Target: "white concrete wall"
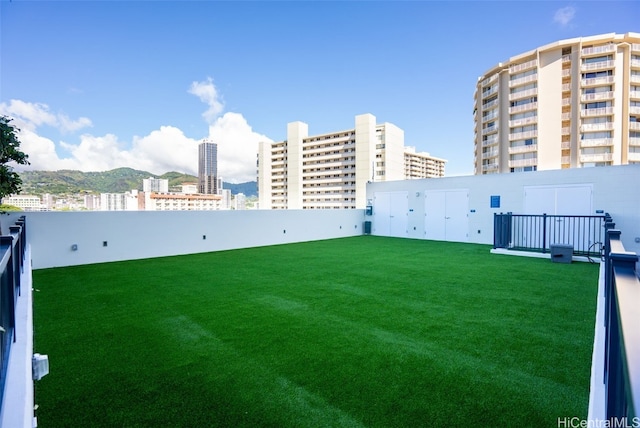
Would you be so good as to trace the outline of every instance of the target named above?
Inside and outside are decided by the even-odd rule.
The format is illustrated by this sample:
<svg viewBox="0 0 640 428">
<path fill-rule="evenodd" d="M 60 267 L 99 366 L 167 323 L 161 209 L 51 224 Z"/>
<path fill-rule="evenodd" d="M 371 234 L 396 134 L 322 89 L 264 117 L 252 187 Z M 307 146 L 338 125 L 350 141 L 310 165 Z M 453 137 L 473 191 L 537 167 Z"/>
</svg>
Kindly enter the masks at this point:
<svg viewBox="0 0 640 428">
<path fill-rule="evenodd" d="M 580 168 L 559 170 L 442 178 L 370 183 L 367 188 L 367 199 L 373 200 L 375 192 L 391 192 L 408 191 L 409 199 L 407 218 L 407 237 L 421 239 L 425 237 L 425 219 L 424 194 L 426 190 L 469 190 L 469 208 L 468 243 L 493 244 L 493 213 L 540 214 L 542 213 L 524 213 L 524 186 L 557 186 L 581 184 L 591 184 L 593 188 L 593 211 L 602 210 L 611 214 L 616 225 L 622 232 L 622 240 L 626 250 L 640 253 L 640 231 L 640 165 L 625 165 L 594 168 Z M 501 206 L 497 208 L 490 208 L 490 199 L 493 195 L 500 196 Z M 375 216 L 367 216 L 366 221 L 373 221 Z"/>
<path fill-rule="evenodd" d="M 308 124 L 299 121 L 287 124 L 287 157 L 286 165 L 287 197 L 287 209 L 302 209 L 303 203 L 303 177 L 302 173 L 303 157 L 303 139 L 308 137 Z"/>
<path fill-rule="evenodd" d="M 538 87 L 538 107 L 537 111 L 538 119 L 537 123 L 538 129 L 537 144 L 538 148 L 537 155 L 538 160 L 537 167 L 538 171 L 560 169 L 562 151 L 561 147 L 562 133 L 562 79 L 560 78 L 562 71 L 562 48 L 539 53 L 539 62 L 537 83 Z M 573 109 L 579 109 L 574 104 Z"/>
<path fill-rule="evenodd" d="M 364 208 L 366 205 L 366 198 L 365 198 L 367 183 L 372 180 L 373 163 L 376 161 L 376 117 L 370 114 L 363 114 L 355 117 L 355 127 L 356 173 L 356 208 Z"/>
<path fill-rule="evenodd" d="M 26 216 L 27 237 L 31 246 L 33 267 L 35 269 L 197 253 L 345 237 L 363 234 L 364 210 L 258 210 L 236 211 L 199 211 L 77 212 L 24 212 L 0 216 L 4 233 L 21 214 Z M 75 243 L 77 250 L 71 248 Z"/>
<path fill-rule="evenodd" d="M 392 123 L 384 123 L 385 146 L 383 159 L 385 163 L 384 166 L 385 176 L 380 178 L 385 181 L 396 180 L 403 180 L 405 176 L 404 153 L 404 131 Z"/>
</svg>

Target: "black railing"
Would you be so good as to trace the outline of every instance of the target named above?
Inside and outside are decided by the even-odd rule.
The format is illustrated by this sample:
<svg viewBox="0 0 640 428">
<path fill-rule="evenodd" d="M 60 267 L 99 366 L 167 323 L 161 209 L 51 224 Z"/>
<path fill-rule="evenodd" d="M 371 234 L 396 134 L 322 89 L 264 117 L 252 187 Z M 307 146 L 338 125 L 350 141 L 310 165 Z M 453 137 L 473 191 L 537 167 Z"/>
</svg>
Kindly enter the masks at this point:
<svg viewBox="0 0 640 428">
<path fill-rule="evenodd" d="M 606 219 L 605 215 L 584 216 L 572 215 L 533 215 L 506 213 L 494 214 L 494 249 L 499 248 L 546 253 L 550 252 L 551 246 L 556 244 L 569 245 L 573 246 L 573 255 L 595 257 L 601 257 L 604 244 L 604 226 Z"/>
<path fill-rule="evenodd" d="M 5 385 L 11 344 L 15 341 L 19 333 L 16 328 L 16 315 L 15 310 L 18 297 L 20 293 L 20 280 L 23 267 L 26 244 L 26 227 L 25 218 L 21 217 L 14 226 L 10 226 L 10 234 L 5 236 L 0 236 L 0 360 L 2 364 L 0 374 L 0 407 Z"/>
<path fill-rule="evenodd" d="M 610 421 L 637 421 L 640 414 L 640 283 L 637 270 L 638 254 L 626 251 L 620 239 L 621 231 L 613 229 L 616 225 L 608 221 L 604 253 L 605 259 L 605 359 L 604 375 L 606 419 Z"/>
</svg>

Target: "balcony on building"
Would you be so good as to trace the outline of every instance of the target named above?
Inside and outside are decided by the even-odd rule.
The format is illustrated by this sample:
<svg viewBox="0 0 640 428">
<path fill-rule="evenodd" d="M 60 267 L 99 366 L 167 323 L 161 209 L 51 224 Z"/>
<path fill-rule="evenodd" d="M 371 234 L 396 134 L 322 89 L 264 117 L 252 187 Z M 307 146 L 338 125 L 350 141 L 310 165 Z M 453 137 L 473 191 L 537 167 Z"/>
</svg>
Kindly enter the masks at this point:
<svg viewBox="0 0 640 428">
<path fill-rule="evenodd" d="M 509 86 L 510 88 L 518 86 L 537 81 L 538 77 L 537 73 L 531 75 L 525 76 L 511 80 L 509 82 Z"/>
<path fill-rule="evenodd" d="M 628 161 L 633 162 L 640 162 L 640 152 L 629 152 L 628 155 Z"/>
<path fill-rule="evenodd" d="M 603 147 L 612 146 L 613 144 L 613 138 L 599 138 L 595 139 L 584 139 L 580 141 L 580 147 L 582 148 L 597 147 Z"/>
<path fill-rule="evenodd" d="M 495 109 L 494 111 L 482 117 L 482 121 L 483 123 L 499 117 L 499 115 L 497 111 Z"/>
<path fill-rule="evenodd" d="M 495 94 L 498 92 L 498 88 L 497 84 L 488 89 L 487 91 L 483 90 L 482 94 L 482 98 L 486 98 L 491 95 Z"/>
<path fill-rule="evenodd" d="M 613 84 L 615 80 L 614 76 L 602 76 L 604 77 L 587 78 L 581 79 L 581 86 L 586 87 L 595 86 L 608 85 Z"/>
<path fill-rule="evenodd" d="M 524 63 L 511 65 L 509 69 L 510 74 L 518 73 L 519 72 L 534 68 L 538 66 L 538 61 L 537 59 L 533 59 Z"/>
<path fill-rule="evenodd" d="M 583 48 L 581 51 L 581 56 L 592 56 L 599 55 L 605 53 L 611 53 L 616 52 L 617 46 L 616 44 L 604 44 L 606 45 L 595 46 Z"/>
<path fill-rule="evenodd" d="M 493 100 L 482 104 L 482 110 L 485 111 L 490 109 L 499 104 L 499 100 L 497 98 Z"/>
<path fill-rule="evenodd" d="M 604 122 L 602 123 L 588 124 L 584 124 L 580 126 L 580 131 L 583 132 L 589 132 L 602 131 L 613 130 L 614 126 L 614 122 Z"/>
<path fill-rule="evenodd" d="M 584 72 L 589 71 L 604 70 L 611 69 L 615 68 L 615 61 L 611 60 L 607 60 L 605 61 L 601 61 L 581 64 L 581 71 Z"/>
<path fill-rule="evenodd" d="M 529 117 L 518 119 L 510 120 L 509 123 L 509 127 L 511 128 L 515 127 L 528 125 L 537 123 L 538 121 L 538 115 L 534 115 Z"/>
<path fill-rule="evenodd" d="M 482 152 L 482 158 L 483 160 L 497 157 L 499 155 L 499 151 L 496 149 L 492 149 Z"/>
<path fill-rule="evenodd" d="M 608 116 L 613 115 L 614 111 L 614 107 L 603 107 L 599 108 L 585 108 L 581 109 L 580 114 L 581 112 L 581 117 Z"/>
<path fill-rule="evenodd" d="M 498 144 L 499 140 L 498 135 L 496 134 L 486 137 L 488 138 L 482 142 L 482 147 L 490 146 L 491 145 Z"/>
<path fill-rule="evenodd" d="M 482 129 L 482 135 L 487 135 L 498 131 L 499 126 L 498 128 L 497 122 L 495 125 L 490 127 L 486 127 Z"/>
<path fill-rule="evenodd" d="M 602 162 L 608 162 L 612 161 L 613 157 L 613 153 L 596 153 L 594 154 L 580 154 L 579 159 L 581 163 Z"/>
<path fill-rule="evenodd" d="M 530 158 L 526 159 L 509 160 L 509 168 L 527 167 L 530 166 L 537 166 L 538 162 L 537 158 Z"/>
<path fill-rule="evenodd" d="M 583 94 L 581 96 L 581 101 L 584 102 L 603 100 L 612 100 L 614 97 L 614 92 L 612 91 L 607 91 L 603 92 L 599 92 L 595 93 Z"/>
<path fill-rule="evenodd" d="M 537 144 L 530 144 L 528 145 L 522 145 L 509 147 L 509 151 L 508 149 L 509 154 L 517 154 L 524 153 L 535 152 L 539 149 Z"/>
<path fill-rule="evenodd" d="M 499 75 L 496 73 L 497 74 L 492 74 L 492 75 L 486 78 L 481 82 L 481 86 L 487 86 L 489 85 L 496 80 L 497 80 Z"/>
<path fill-rule="evenodd" d="M 528 103 L 517 106 L 511 107 L 509 109 L 509 114 L 519 113 L 525 111 L 534 110 L 538 108 L 538 104 L 537 101 L 536 101 Z"/>
<path fill-rule="evenodd" d="M 510 141 L 521 140 L 531 138 L 535 138 L 539 135 L 537 130 L 532 130 L 530 131 L 518 132 L 509 134 L 509 139 Z"/>
<path fill-rule="evenodd" d="M 536 88 L 532 88 L 530 89 L 513 92 L 509 94 L 509 101 L 536 96 L 538 95 L 538 89 Z"/>
<path fill-rule="evenodd" d="M 499 167 L 498 163 L 492 162 L 494 163 L 490 163 L 484 164 L 482 166 L 482 171 L 485 172 L 498 171 Z"/>
</svg>

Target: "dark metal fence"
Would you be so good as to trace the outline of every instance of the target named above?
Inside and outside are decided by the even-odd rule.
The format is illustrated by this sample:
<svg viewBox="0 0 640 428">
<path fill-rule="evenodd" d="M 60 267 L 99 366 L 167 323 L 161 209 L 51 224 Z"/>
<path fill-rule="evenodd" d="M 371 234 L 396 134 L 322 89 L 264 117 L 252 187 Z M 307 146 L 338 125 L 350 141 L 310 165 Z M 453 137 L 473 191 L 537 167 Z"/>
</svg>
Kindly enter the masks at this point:
<svg viewBox="0 0 640 428">
<path fill-rule="evenodd" d="M 11 344 L 16 341 L 17 336 L 20 332 L 16 331 L 15 308 L 20 291 L 20 278 L 23 267 L 26 244 L 26 228 L 25 217 L 21 217 L 14 226 L 10 226 L 10 235 L 0 236 L 0 360 L 2 365 L 0 369 L 0 407 L 6 380 L 7 369 Z"/>
<path fill-rule="evenodd" d="M 604 375 L 606 420 L 611 421 L 637 421 L 640 414 L 640 346 L 640 282 L 637 269 L 638 255 L 625 250 L 620 239 L 621 231 L 613 229 L 615 224 L 608 221 L 604 251 L 605 259 L 605 360 Z"/>
<path fill-rule="evenodd" d="M 571 245 L 573 249 L 573 255 L 600 257 L 604 246 L 604 233 L 605 215 L 584 216 L 572 215 L 533 215 L 506 213 L 496 214 L 494 216 L 494 248 L 502 248 L 545 253 L 550 252 L 551 246 L 555 244 Z"/>
</svg>

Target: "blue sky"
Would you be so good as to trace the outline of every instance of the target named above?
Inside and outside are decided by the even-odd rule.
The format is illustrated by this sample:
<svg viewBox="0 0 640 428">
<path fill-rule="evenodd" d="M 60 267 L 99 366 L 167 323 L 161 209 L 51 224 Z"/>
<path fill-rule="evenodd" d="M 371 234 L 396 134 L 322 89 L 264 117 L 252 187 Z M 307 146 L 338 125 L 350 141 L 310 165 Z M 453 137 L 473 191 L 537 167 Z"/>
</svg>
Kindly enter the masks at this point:
<svg viewBox="0 0 640 428">
<path fill-rule="evenodd" d="M 354 116 L 370 112 L 380 122 L 391 122 L 405 130 L 405 144 L 447 160 L 446 175 L 473 174 L 473 95 L 477 78 L 494 65 L 516 55 L 559 40 L 606 33 L 640 32 L 640 2 L 634 1 L 507 1 L 410 1 L 398 2 L 376 1 L 265 1 L 261 2 L 181 1 L 0 1 L 0 114 L 12 116 L 21 130 L 22 147 L 36 170 L 77 169 L 95 172 L 125 166 L 160 174 L 172 170 L 194 174 L 197 170 L 197 145 L 203 137 L 219 143 L 219 171 L 225 181 L 241 182 L 255 179 L 257 143 L 261 140 L 284 140 L 288 121 L 306 121 L 311 134 L 354 128 Z"/>
</svg>

